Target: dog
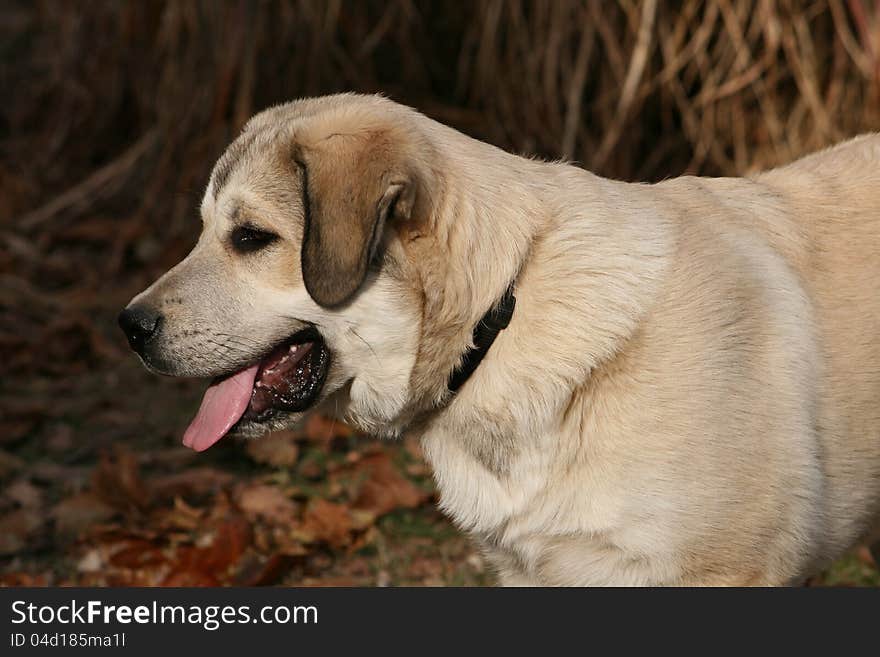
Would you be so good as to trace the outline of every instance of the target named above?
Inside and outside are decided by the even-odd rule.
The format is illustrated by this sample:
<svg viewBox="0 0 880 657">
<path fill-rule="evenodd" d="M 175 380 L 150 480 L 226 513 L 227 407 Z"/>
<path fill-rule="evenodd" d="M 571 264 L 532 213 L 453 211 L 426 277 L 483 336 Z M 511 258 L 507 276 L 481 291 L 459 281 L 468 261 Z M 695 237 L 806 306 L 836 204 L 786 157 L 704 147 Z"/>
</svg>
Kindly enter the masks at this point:
<svg viewBox="0 0 880 657">
<path fill-rule="evenodd" d="M 776 169 L 742 178 L 681 177 L 649 185 L 606 180 L 570 164 L 522 158 L 467 136 L 381 96 L 345 94 L 293 101 L 264 111 L 251 119 L 215 165 L 201 205 L 202 233 L 191 254 L 130 302 L 118 321 L 148 369 L 166 375 L 214 378 L 183 442 L 200 451 L 226 436 L 254 437 L 296 424 L 305 412 L 317 406 L 364 432 L 387 438 L 416 434 L 435 474 L 442 509 L 477 542 L 503 585 L 789 585 L 799 583 L 872 532 L 880 509 L 880 134 L 865 135 Z"/>
</svg>

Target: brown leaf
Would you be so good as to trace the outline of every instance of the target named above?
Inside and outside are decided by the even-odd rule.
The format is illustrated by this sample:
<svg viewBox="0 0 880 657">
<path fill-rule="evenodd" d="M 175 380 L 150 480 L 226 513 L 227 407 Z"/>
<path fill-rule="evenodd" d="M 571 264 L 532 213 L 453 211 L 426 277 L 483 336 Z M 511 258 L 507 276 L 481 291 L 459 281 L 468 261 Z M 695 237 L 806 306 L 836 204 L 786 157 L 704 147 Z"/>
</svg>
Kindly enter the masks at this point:
<svg viewBox="0 0 880 657">
<path fill-rule="evenodd" d="M 156 573 L 148 570 L 143 571 L 137 570 L 121 569 L 121 570 L 110 572 L 100 581 L 100 574 L 96 577 L 99 581 L 94 584 L 89 585 L 93 586 L 126 587 L 143 587 L 156 585 Z"/>
<path fill-rule="evenodd" d="M 197 497 L 212 493 L 230 484 L 234 479 L 233 474 L 208 466 L 198 466 L 170 474 L 151 478 L 147 483 L 155 501 L 172 499 L 178 497 Z"/>
<path fill-rule="evenodd" d="M 209 545 L 193 549 L 185 560 L 190 569 L 206 573 L 223 573 L 235 564 L 250 544 L 252 539 L 252 532 L 250 524 L 242 515 L 229 515 L 216 529 L 210 539 Z"/>
<path fill-rule="evenodd" d="M 347 507 L 321 499 L 316 499 L 309 506 L 305 512 L 301 529 L 306 534 L 314 537 L 315 541 L 323 541 L 334 547 L 342 547 L 350 543 L 350 532 L 352 528 L 351 516 Z"/>
<path fill-rule="evenodd" d="M 267 559 L 254 553 L 249 553 L 244 559 L 234 582 L 234 586 L 266 586 L 277 582 L 299 559 L 291 555 L 276 553 Z"/>
<path fill-rule="evenodd" d="M 109 560 L 113 566 L 126 568 L 134 570 L 158 566 L 165 563 L 166 559 L 160 550 L 150 542 L 142 539 L 135 539 L 130 541 L 121 549 L 113 553 Z"/>
<path fill-rule="evenodd" d="M 429 494 L 417 487 L 397 470 L 388 454 L 382 453 L 365 457 L 354 466 L 354 471 L 366 475 L 353 504 L 353 508 L 369 510 L 379 516 L 398 508 L 415 508 L 428 499 Z"/>
<path fill-rule="evenodd" d="M 63 536 L 74 536 L 78 535 L 93 525 L 106 521 L 116 514 L 116 510 L 92 493 L 85 492 L 64 499 L 55 506 L 50 515 L 55 521 L 56 532 Z"/>
<path fill-rule="evenodd" d="M 330 577 L 312 578 L 307 578 L 298 583 L 297 586 L 308 587 L 354 587 L 362 584 L 354 578 L 346 576 L 328 576 Z"/>
<path fill-rule="evenodd" d="M 349 437 L 354 435 L 353 429 L 344 424 L 316 413 L 312 413 L 306 420 L 303 431 L 307 439 L 316 442 L 328 442 L 337 437 Z"/>
<path fill-rule="evenodd" d="M 0 586 L 17 587 L 43 587 L 49 585 L 50 578 L 50 574 L 45 574 L 33 575 L 25 573 L 7 573 L 0 576 Z"/>
<path fill-rule="evenodd" d="M 82 573 L 92 573 L 104 571 L 106 566 L 105 552 L 108 550 L 103 546 L 90 548 L 80 559 L 77 564 L 77 570 Z"/>
<path fill-rule="evenodd" d="M 203 524 L 203 512 L 196 508 L 190 506 L 180 498 L 178 496 L 174 501 L 173 507 L 160 509 L 152 514 L 156 527 L 166 531 L 184 531 L 186 532 L 194 530 Z"/>
<path fill-rule="evenodd" d="M 172 571 L 161 581 L 160 586 L 167 587 L 215 587 L 220 586 L 220 582 L 214 575 L 200 571 L 181 569 Z"/>
<path fill-rule="evenodd" d="M 279 431 L 258 439 L 248 441 L 245 448 L 248 455 L 258 463 L 270 465 L 276 467 L 290 467 L 296 464 L 299 452 L 296 442 L 296 434 L 291 431 Z"/>
<path fill-rule="evenodd" d="M 42 514 L 33 509 L 21 509 L 0 515 L 0 555 L 7 555 L 19 552 L 26 548 L 29 541 L 43 525 L 44 520 Z"/>
<path fill-rule="evenodd" d="M 9 485 L 4 491 L 4 496 L 14 501 L 20 506 L 24 508 L 34 509 L 42 506 L 43 498 L 43 491 L 39 488 L 35 486 L 27 479 L 19 479 Z"/>
<path fill-rule="evenodd" d="M 276 486 L 257 484 L 239 490 L 236 499 L 238 506 L 249 516 L 263 517 L 271 522 L 281 524 L 292 522 L 296 514 L 296 505 Z"/>
<path fill-rule="evenodd" d="M 121 447 L 117 447 L 112 454 L 103 453 L 92 479 L 92 487 L 95 493 L 109 505 L 126 510 L 132 508 L 144 511 L 149 505 L 149 499 L 148 492 L 141 479 L 136 458 L 132 453 Z"/>
</svg>

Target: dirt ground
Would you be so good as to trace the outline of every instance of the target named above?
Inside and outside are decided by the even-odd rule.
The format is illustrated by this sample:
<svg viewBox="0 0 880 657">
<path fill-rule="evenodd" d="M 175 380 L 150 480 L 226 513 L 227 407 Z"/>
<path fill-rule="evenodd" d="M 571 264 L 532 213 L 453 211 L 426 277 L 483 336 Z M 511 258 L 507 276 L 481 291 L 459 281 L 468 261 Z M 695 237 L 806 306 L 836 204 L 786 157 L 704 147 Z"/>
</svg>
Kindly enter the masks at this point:
<svg viewBox="0 0 880 657">
<path fill-rule="evenodd" d="M 199 455 L 179 445 L 182 431 L 197 405 L 204 383 L 150 376 L 107 334 L 107 349 L 122 352 L 103 367 L 91 367 L 71 377 L 57 376 L 28 380 L 11 395 L 5 393 L 0 472 L 0 581 L 6 584 L 91 585 L 471 585 L 489 582 L 474 548 L 436 511 L 430 478 L 415 443 L 385 444 L 352 434 L 347 428 L 313 416 L 300 432 L 283 432 L 253 443 L 226 441 Z M 110 313 L 101 313 L 98 325 L 110 324 Z"/>
</svg>

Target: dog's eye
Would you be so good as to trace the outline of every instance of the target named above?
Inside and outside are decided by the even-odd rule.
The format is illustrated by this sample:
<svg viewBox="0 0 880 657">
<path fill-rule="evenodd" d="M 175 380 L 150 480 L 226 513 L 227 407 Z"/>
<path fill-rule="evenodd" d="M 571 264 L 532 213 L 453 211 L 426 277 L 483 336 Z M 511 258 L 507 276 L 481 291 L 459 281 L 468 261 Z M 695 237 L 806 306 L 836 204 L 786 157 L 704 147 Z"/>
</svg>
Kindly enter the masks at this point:
<svg viewBox="0 0 880 657">
<path fill-rule="evenodd" d="M 262 249 L 278 239 L 276 234 L 260 230 L 252 226 L 245 225 L 236 227 L 232 232 L 230 236 L 231 243 L 234 250 L 240 253 L 250 253 Z"/>
</svg>

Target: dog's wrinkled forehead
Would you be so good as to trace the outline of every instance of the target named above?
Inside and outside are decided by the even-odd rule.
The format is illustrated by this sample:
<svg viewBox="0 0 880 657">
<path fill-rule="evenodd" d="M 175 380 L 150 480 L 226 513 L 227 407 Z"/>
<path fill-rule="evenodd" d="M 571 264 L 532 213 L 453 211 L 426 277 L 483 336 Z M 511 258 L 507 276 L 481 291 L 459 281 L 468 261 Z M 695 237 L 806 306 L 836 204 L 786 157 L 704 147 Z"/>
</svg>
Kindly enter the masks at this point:
<svg viewBox="0 0 880 657">
<path fill-rule="evenodd" d="M 262 200 L 285 206 L 295 203 L 302 195 L 294 176 L 294 165 L 287 147 L 292 141 L 292 131 L 286 126 L 263 126 L 256 129 L 245 130 L 227 149 L 215 165 L 202 204 L 203 214 L 220 207 L 225 196 L 235 193 L 255 196 Z"/>
<path fill-rule="evenodd" d="M 389 102 L 381 98 L 360 96 L 353 94 L 341 94 L 337 96 L 301 99 L 265 110 L 250 119 L 240 134 L 227 148 L 217 162 L 212 172 L 203 203 L 203 209 L 216 203 L 231 183 L 242 182 L 255 187 L 256 193 L 273 194 L 286 189 L 278 184 L 278 174 L 289 174 L 297 132 L 311 119 L 318 118 L 321 114 L 332 115 L 350 107 L 385 106 Z"/>
<path fill-rule="evenodd" d="M 252 160 L 257 136 L 256 131 L 242 133 L 227 149 L 216 164 L 212 173 L 209 185 L 209 193 L 215 201 L 226 184 L 234 169 L 245 159 Z"/>
</svg>

